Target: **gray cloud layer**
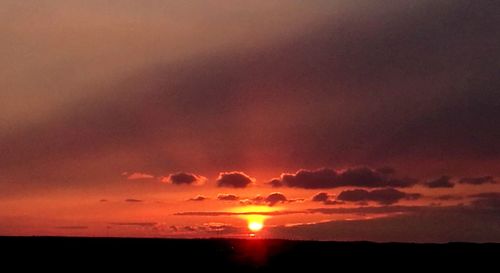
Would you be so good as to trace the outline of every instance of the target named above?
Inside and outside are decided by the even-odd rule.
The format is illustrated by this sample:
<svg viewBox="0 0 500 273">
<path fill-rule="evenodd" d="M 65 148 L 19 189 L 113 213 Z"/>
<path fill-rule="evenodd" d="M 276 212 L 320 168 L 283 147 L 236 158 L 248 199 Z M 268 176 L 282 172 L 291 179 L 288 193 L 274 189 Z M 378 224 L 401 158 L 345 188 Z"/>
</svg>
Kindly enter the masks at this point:
<svg viewBox="0 0 500 273">
<path fill-rule="evenodd" d="M 187 169 L 202 173 L 230 169 L 242 170 L 246 167 L 280 170 L 346 165 L 390 165 L 412 176 L 433 173 L 437 170 L 456 176 L 480 175 L 500 160 L 500 84 L 497 70 L 500 59 L 497 10 L 494 1 L 459 1 L 413 1 L 339 2 L 334 9 L 325 2 L 315 2 L 314 12 L 307 13 L 310 19 L 324 7 L 323 20 L 303 31 L 253 48 L 246 46 L 217 47 L 202 54 L 167 62 L 153 55 L 150 59 L 158 62 L 127 67 L 124 77 L 89 78 L 97 80 L 81 85 L 99 95 L 86 95 L 64 102 L 57 114 L 44 116 L 19 126 L 11 120 L 3 124 L 0 136 L 0 185 L 2 194 L 31 187 L 66 187 L 95 186 L 95 181 L 116 181 L 116 175 L 125 170 L 139 169 L 152 173 Z M 60 54 L 65 66 L 42 65 L 47 83 L 23 74 L 22 81 L 37 87 L 47 86 L 51 94 L 59 94 L 67 85 L 53 80 L 70 76 L 57 71 L 90 74 L 83 61 L 73 62 L 75 54 L 68 54 Z M 123 50 L 120 59 L 132 58 L 134 52 L 149 52 L 153 42 Z M 124 36 L 113 45 L 127 45 L 139 39 L 124 29 Z M 112 50 L 101 52 L 76 53 L 80 60 L 87 55 L 98 61 Z M 246 33 L 258 33 L 263 29 L 253 19 Z M 279 24 L 281 34 L 293 30 L 286 24 Z M 205 36 L 216 35 L 217 39 L 224 39 L 217 31 L 209 31 Z M 10 38 L 22 34 L 9 27 Z M 149 38 L 162 37 L 162 27 Z M 48 42 L 50 49 L 60 33 Z M 491 175 L 498 175 L 498 169 L 491 169 Z M 72 41 L 69 33 L 62 41 Z M 18 80 L 3 86 L 18 85 Z M 33 99 L 31 93 L 21 99 Z M 25 52 L 39 52 L 36 47 Z M 160 47 L 153 52 L 168 51 Z M 206 40 L 195 41 L 202 45 Z"/>
</svg>

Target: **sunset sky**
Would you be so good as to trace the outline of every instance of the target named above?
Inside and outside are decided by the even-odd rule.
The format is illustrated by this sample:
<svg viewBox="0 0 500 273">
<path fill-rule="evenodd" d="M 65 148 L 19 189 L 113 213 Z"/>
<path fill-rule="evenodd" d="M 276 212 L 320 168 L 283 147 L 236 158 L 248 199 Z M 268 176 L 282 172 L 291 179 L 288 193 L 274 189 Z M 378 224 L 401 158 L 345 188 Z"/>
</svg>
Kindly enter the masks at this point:
<svg viewBox="0 0 500 273">
<path fill-rule="evenodd" d="M 0 0 L 0 222 L 0 235 L 52 235 L 196 238 L 200 237 L 273 238 L 316 240 L 360 240 L 417 242 L 486 241 L 500 242 L 500 6 L 497 1 L 372 0 L 215 0 L 211 1 L 109 0 Z"/>
</svg>

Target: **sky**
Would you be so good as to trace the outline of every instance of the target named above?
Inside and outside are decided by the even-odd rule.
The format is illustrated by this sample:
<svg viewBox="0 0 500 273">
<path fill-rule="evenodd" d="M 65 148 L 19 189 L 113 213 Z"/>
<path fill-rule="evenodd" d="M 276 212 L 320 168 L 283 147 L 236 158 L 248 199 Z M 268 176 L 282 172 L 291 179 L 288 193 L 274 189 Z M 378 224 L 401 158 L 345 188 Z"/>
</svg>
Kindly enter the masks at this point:
<svg viewBox="0 0 500 273">
<path fill-rule="evenodd" d="M 500 5 L 494 1 L 367 0 L 163 1 L 1 0 L 0 5 L 0 157 L 0 235 L 38 235 L 199 238 L 213 237 L 356 241 L 447 242 L 451 241 L 500 242 L 500 30 Z"/>
</svg>

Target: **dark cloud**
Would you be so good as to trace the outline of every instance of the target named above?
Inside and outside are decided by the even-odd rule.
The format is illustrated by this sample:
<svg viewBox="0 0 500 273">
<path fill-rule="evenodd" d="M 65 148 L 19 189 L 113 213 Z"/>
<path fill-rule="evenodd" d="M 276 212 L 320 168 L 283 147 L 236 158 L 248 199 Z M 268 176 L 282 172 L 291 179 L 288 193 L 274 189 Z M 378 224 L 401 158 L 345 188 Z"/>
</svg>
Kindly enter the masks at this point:
<svg viewBox="0 0 500 273">
<path fill-rule="evenodd" d="M 444 201 L 457 200 L 462 200 L 463 198 L 463 196 L 456 195 L 450 194 L 444 194 L 446 195 L 441 195 L 436 197 L 435 199 Z"/>
<path fill-rule="evenodd" d="M 218 194 L 217 197 L 218 200 L 229 201 L 234 201 L 239 200 L 239 197 L 237 195 L 231 194 Z"/>
<path fill-rule="evenodd" d="M 351 186 L 372 188 L 383 187 L 410 187 L 417 183 L 416 179 L 404 178 L 395 178 L 392 176 L 393 172 L 374 170 L 367 167 L 355 167 L 337 171 L 329 168 L 325 168 L 314 170 L 300 170 L 293 174 L 282 174 L 280 178 L 281 184 L 289 187 L 293 187 L 311 189 L 333 188 Z M 277 181 L 272 184 L 278 185 Z"/>
<path fill-rule="evenodd" d="M 279 203 L 284 203 L 288 201 L 288 200 L 285 195 L 279 192 L 276 192 L 272 193 L 265 198 L 265 202 L 269 205 L 272 206 Z"/>
<path fill-rule="evenodd" d="M 279 178 L 275 178 L 266 183 L 267 184 L 271 186 L 272 187 L 282 187 L 283 185 L 283 184 Z"/>
<path fill-rule="evenodd" d="M 144 202 L 144 200 L 129 198 L 124 200 L 126 201 L 125 202 L 137 203 Z"/>
<path fill-rule="evenodd" d="M 500 197 L 500 192 L 486 192 L 482 193 L 474 194 L 469 195 L 469 197 L 476 198 L 496 198 Z"/>
<path fill-rule="evenodd" d="M 396 212 L 388 216 L 369 219 L 351 220 L 336 220 L 330 222 L 298 225 L 292 226 L 270 227 L 268 231 L 277 237 L 295 239 L 349 241 L 353 239 L 380 242 L 405 242 L 434 243 L 439 242 L 443 243 L 454 242 L 500 242 L 500 219 L 498 215 L 499 211 L 456 206 L 450 207 L 409 207 L 387 206 L 389 207 L 369 208 L 371 207 L 357 209 L 358 212 L 363 210 L 384 213 L 391 211 Z M 327 209 L 334 213 L 338 213 L 339 209 Z M 342 212 L 347 212 L 346 208 Z"/>
<path fill-rule="evenodd" d="M 463 184 L 479 185 L 486 184 L 495 184 L 496 182 L 496 180 L 491 176 L 482 176 L 480 177 L 465 177 L 459 180 L 458 183 Z"/>
<path fill-rule="evenodd" d="M 426 187 L 431 188 L 453 188 L 455 184 L 451 181 L 453 179 L 449 176 L 441 176 L 440 178 L 428 181 L 424 183 L 423 183 Z"/>
<path fill-rule="evenodd" d="M 312 201 L 317 202 L 322 202 L 326 201 L 332 196 L 325 192 L 321 192 L 319 193 L 318 193 L 312 197 Z"/>
<path fill-rule="evenodd" d="M 476 207 L 492 209 L 499 209 L 500 211 L 500 192 L 487 192 L 485 193 L 475 194 L 469 196 L 474 199 L 471 201 L 471 205 Z"/>
<path fill-rule="evenodd" d="M 188 199 L 188 201 L 204 201 L 208 198 L 202 195 L 198 195 L 198 196 Z"/>
<path fill-rule="evenodd" d="M 344 202 L 330 199 L 325 201 L 324 200 L 323 204 L 328 205 L 341 205 L 346 203 Z M 365 203 L 361 202 L 357 204 L 364 205 L 364 204 Z"/>
<path fill-rule="evenodd" d="M 412 193 L 406 193 L 395 189 L 389 188 L 384 189 L 378 189 L 370 191 L 365 190 L 361 189 L 349 190 L 342 191 L 337 197 L 337 200 L 351 202 L 367 202 L 371 201 L 386 205 L 396 203 L 403 199 L 410 200 L 414 200 L 420 198 L 421 196 L 420 194 Z"/>
<path fill-rule="evenodd" d="M 241 205 L 264 205 L 273 206 L 279 203 L 288 203 L 300 201 L 301 200 L 291 199 L 287 199 L 287 197 L 283 194 L 279 192 L 275 192 L 270 194 L 266 197 L 259 195 L 258 195 L 253 198 L 241 199 L 240 202 Z"/>
<path fill-rule="evenodd" d="M 334 195 L 331 195 L 325 192 L 320 192 L 313 196 L 311 200 L 314 202 L 321 202 L 326 205 L 337 205 L 344 204 L 344 202 L 335 200 Z"/>
<path fill-rule="evenodd" d="M 199 185 L 203 184 L 206 180 L 206 178 L 205 177 L 190 173 L 180 172 L 178 173 L 171 174 L 161 180 L 164 182 L 176 185 Z"/>
<path fill-rule="evenodd" d="M 244 188 L 255 182 L 255 179 L 249 176 L 242 172 L 238 172 L 234 171 L 235 172 L 224 172 L 219 174 L 219 176 L 216 181 L 218 187 Z"/>
</svg>

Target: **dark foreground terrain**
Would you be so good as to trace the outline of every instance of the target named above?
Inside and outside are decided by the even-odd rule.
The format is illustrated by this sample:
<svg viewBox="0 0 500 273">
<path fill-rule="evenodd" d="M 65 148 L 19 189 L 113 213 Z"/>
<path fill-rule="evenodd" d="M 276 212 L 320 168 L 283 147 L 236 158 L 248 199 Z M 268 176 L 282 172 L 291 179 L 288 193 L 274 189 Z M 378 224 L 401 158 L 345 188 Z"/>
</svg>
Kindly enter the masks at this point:
<svg viewBox="0 0 500 273">
<path fill-rule="evenodd" d="M 93 271 L 109 270 L 116 271 L 122 269 L 140 271 L 182 272 L 186 270 L 198 269 L 210 272 L 278 271 L 300 269 L 330 272 L 361 269 L 408 271 L 416 269 L 429 270 L 465 267 L 475 269 L 481 272 L 496 270 L 500 262 L 500 244 L 475 244 L 461 243 L 439 244 L 416 244 L 353 242 L 324 242 L 251 239 L 247 240 L 219 239 L 194 239 L 190 240 L 170 239 L 75 238 L 57 237 L 0 237 L 1 259 L 3 266 L 15 266 L 15 272 L 25 269 L 64 269 L 71 272 L 76 270 Z"/>
</svg>

